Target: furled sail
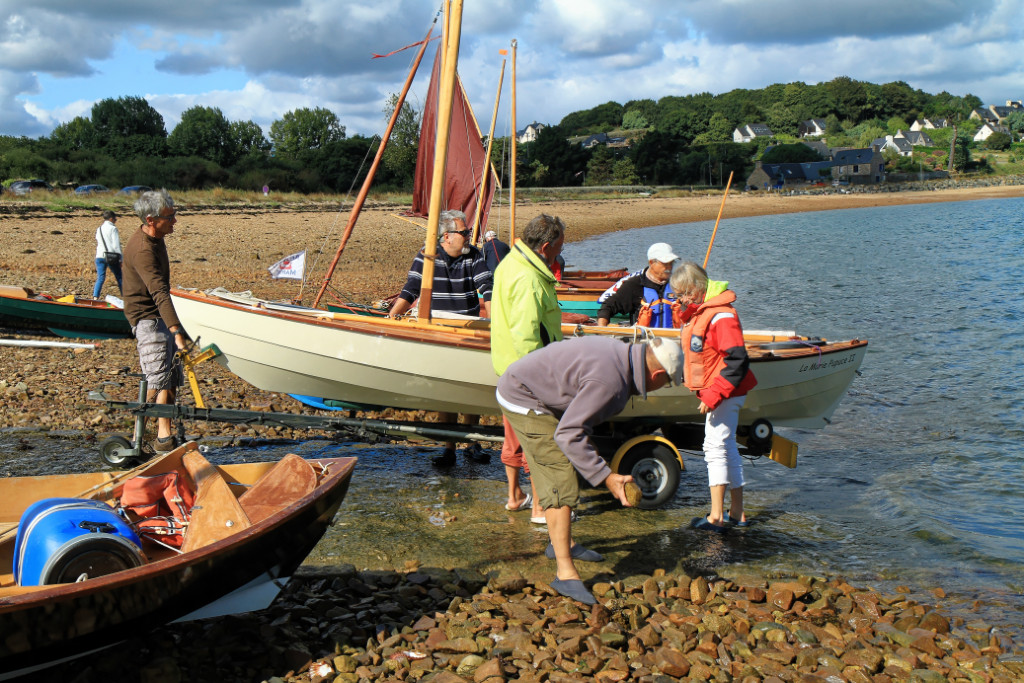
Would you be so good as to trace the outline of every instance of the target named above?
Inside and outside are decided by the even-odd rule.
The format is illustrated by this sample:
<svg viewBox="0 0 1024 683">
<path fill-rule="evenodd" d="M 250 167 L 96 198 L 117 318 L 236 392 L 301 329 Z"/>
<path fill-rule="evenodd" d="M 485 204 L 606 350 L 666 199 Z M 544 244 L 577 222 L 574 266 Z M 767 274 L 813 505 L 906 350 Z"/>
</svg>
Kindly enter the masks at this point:
<svg viewBox="0 0 1024 683">
<path fill-rule="evenodd" d="M 481 186 L 485 184 L 480 231 L 484 231 L 497 181 L 496 175 L 487 160 L 481 133 L 460 79 L 457 78 L 451 121 L 443 203 L 445 209 L 464 211 L 467 217 L 467 226 L 473 227 Z M 429 90 L 424 107 L 413 192 L 412 215 L 425 216 L 428 212 L 431 187 L 431 177 L 434 163 L 437 123 L 438 89 L 436 85 L 440 77 L 441 55 L 440 47 L 434 61 Z"/>
</svg>

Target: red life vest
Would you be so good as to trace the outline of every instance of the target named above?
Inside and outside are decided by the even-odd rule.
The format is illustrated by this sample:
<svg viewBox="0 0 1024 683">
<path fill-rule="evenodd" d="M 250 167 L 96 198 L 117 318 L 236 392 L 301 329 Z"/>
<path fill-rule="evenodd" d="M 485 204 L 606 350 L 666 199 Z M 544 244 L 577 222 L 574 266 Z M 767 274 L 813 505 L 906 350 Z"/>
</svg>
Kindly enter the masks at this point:
<svg viewBox="0 0 1024 683">
<path fill-rule="evenodd" d="M 716 314 L 726 312 L 737 313 L 731 304 L 736 300 L 736 295 L 731 289 L 703 303 L 681 329 L 681 342 L 685 357 L 684 380 L 685 386 L 694 392 L 709 388 L 715 377 L 719 375 L 725 366 L 724 355 L 717 353 L 705 353 L 704 343 L 708 329 Z"/>
</svg>

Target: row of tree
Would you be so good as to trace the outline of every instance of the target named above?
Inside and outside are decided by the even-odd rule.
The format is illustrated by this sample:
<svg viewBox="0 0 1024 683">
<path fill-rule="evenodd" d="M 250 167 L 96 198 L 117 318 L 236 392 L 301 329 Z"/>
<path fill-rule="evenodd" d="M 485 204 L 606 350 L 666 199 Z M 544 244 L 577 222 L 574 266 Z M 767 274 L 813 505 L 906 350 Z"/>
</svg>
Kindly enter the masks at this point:
<svg viewBox="0 0 1024 683">
<path fill-rule="evenodd" d="M 536 141 L 519 146 L 518 181 L 523 186 L 556 186 L 622 184 L 712 184 L 732 171 L 744 178 L 768 142 L 733 144 L 732 131 L 743 124 L 766 123 L 782 143 L 795 141 L 799 122 L 812 118 L 825 119 L 829 146 L 864 147 L 877 138 L 909 128 L 909 122 L 925 116 L 957 120 L 960 132 L 972 133 L 980 123 L 969 119 L 970 111 L 982 104 L 976 96 L 932 95 L 899 82 L 876 85 L 842 77 L 820 84 L 775 84 L 760 90 L 736 90 L 716 96 L 708 93 L 600 105 L 566 115 L 559 124 L 544 128 Z M 179 189 L 218 186 L 255 189 L 268 185 L 276 190 L 345 193 L 363 178 L 379 140 L 362 136 L 349 137 L 335 113 L 323 108 L 292 110 L 270 126 L 269 139 L 254 121 L 229 121 L 218 108 L 195 106 L 184 112 L 180 121 L 168 135 L 162 116 L 142 96 L 98 100 L 90 114 L 57 126 L 49 136 L 33 139 L 0 136 L 0 179 L 40 177 L 61 184 L 98 183 L 113 187 L 138 184 Z M 377 187 L 399 190 L 411 189 L 420 128 L 419 114 L 405 103 L 377 176 Z M 570 138 L 608 131 L 628 139 L 628 147 L 584 149 Z M 951 131 L 929 131 L 938 147 L 949 146 Z M 1024 132 L 1023 113 L 1008 123 Z M 398 99 L 392 95 L 383 112 L 389 117 Z M 496 157 L 508 146 L 499 139 L 494 146 Z M 996 136 L 990 147 L 1007 142 Z M 508 168 L 496 158 L 496 168 Z"/>
</svg>

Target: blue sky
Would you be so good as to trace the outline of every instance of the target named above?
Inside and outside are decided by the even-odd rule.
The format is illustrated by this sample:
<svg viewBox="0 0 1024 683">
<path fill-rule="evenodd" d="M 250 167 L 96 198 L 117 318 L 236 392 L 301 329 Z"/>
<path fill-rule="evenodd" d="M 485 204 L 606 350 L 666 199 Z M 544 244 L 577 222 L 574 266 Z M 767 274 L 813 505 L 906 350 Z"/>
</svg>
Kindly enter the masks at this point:
<svg viewBox="0 0 1024 683">
<path fill-rule="evenodd" d="M 465 0 L 460 72 L 478 116 L 490 117 L 501 59 L 498 51 L 517 38 L 517 128 L 534 120 L 555 124 L 567 113 L 605 102 L 761 87 L 774 83 L 827 81 L 841 75 L 877 83 L 901 80 L 931 93 L 976 94 L 987 104 L 1024 99 L 1024 0 L 860 0 L 848 3 L 808 3 L 795 0 L 492 0 Z M 324 107 L 333 110 L 350 133 L 375 134 L 384 127 L 382 109 L 389 94 L 399 90 L 413 50 L 380 61 L 369 58 L 421 39 L 439 7 L 423 0 L 229 0 L 156 3 L 134 0 L 0 0 L 0 135 L 48 136 L 55 125 L 89 113 L 97 99 L 143 95 L 163 115 L 168 133 L 191 105 L 219 107 L 230 120 L 253 120 L 265 128 L 288 111 L 301 107 Z M 413 104 L 421 103 L 429 62 L 413 90 Z M 508 133 L 509 113 L 503 105 L 496 133 Z"/>
</svg>

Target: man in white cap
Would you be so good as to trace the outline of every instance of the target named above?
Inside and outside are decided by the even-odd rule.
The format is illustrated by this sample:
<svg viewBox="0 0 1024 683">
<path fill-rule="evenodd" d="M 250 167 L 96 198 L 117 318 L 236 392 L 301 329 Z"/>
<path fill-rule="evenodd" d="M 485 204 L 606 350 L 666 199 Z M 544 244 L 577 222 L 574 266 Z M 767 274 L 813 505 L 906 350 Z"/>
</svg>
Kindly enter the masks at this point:
<svg viewBox="0 0 1024 683">
<path fill-rule="evenodd" d="M 484 235 L 484 243 L 481 248 L 484 254 L 487 266 L 493 273 L 497 267 L 498 263 L 510 252 L 510 248 L 508 244 L 497 238 L 497 234 L 492 230 L 488 230 Z"/>
<path fill-rule="evenodd" d="M 673 328 L 672 304 L 675 298 L 669 284 L 673 265 L 679 258 L 668 243 L 654 243 L 648 250 L 648 267 L 617 282 L 598 300 L 603 303 L 597 314 L 597 324 L 605 327 L 614 316 L 628 317 L 630 324 L 637 324 L 646 327 Z"/>
</svg>

